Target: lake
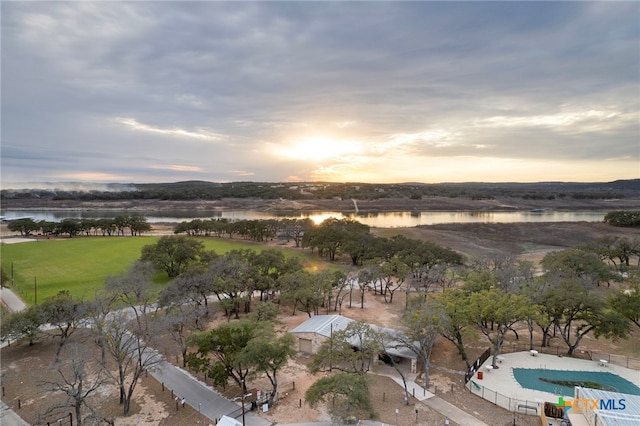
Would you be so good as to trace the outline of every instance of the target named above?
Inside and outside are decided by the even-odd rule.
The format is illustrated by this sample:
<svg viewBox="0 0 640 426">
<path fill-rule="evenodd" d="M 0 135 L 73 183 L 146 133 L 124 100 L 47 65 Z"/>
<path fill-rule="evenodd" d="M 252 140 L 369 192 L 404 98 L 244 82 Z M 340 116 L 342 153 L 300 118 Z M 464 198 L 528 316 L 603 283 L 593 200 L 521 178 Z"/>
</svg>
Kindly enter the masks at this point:
<svg viewBox="0 0 640 426">
<path fill-rule="evenodd" d="M 197 219 L 220 218 L 235 220 L 296 219 L 310 218 L 318 224 L 328 217 L 342 218 L 352 218 L 371 227 L 411 227 L 421 225 L 428 225 L 450 223 L 511 223 L 534 222 L 602 222 L 606 213 L 601 211 L 559 211 L 547 210 L 539 211 L 483 212 L 457 211 L 389 212 L 350 214 L 332 211 L 305 212 L 287 212 L 277 213 L 248 210 L 206 211 L 173 210 L 163 211 L 100 210 L 10 210 L 2 211 L 0 215 L 8 219 L 19 217 L 29 217 L 36 221 L 43 220 L 58 222 L 66 218 L 94 218 L 114 217 L 120 215 L 143 214 L 150 223 L 168 222 L 173 223 Z"/>
</svg>

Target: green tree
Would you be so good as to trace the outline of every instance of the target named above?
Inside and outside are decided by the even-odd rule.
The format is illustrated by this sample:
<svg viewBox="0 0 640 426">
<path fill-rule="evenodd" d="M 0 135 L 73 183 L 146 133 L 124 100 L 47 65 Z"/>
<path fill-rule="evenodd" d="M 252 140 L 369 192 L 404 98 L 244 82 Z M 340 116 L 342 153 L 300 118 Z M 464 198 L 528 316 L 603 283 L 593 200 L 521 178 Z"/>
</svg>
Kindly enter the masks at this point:
<svg viewBox="0 0 640 426">
<path fill-rule="evenodd" d="M 327 377 L 323 377 L 311 385 L 305 394 L 305 398 L 311 407 L 315 407 L 320 403 L 327 403 L 329 411 L 334 421 L 343 424 L 351 424 L 355 423 L 356 419 L 355 415 L 359 412 L 365 411 L 367 417 L 372 417 L 374 413 L 369 391 L 366 375 L 362 374 L 353 374 L 341 372 Z"/>
<path fill-rule="evenodd" d="M 380 278 L 384 288 L 382 292 L 385 302 L 392 304 L 394 293 L 403 286 L 407 277 L 410 273 L 410 267 L 405 264 L 402 260 L 394 256 L 393 258 L 384 261 L 378 265 L 376 274 Z M 387 294 L 390 297 L 387 299 Z"/>
<path fill-rule="evenodd" d="M 368 324 L 358 321 L 353 321 L 342 330 L 333 331 L 329 339 L 322 343 L 310 366 L 312 372 L 336 370 L 351 373 L 363 374 L 369 371 L 374 361 L 382 351 L 379 333 Z"/>
<path fill-rule="evenodd" d="M 586 251 L 590 251 L 596 253 L 602 261 L 610 262 L 614 267 L 622 269 L 624 267 L 629 268 L 631 259 L 640 256 L 640 239 L 637 238 L 633 239 L 622 237 L 610 236 L 606 236 L 583 246 Z"/>
<path fill-rule="evenodd" d="M 256 268 L 249 260 L 252 254 L 252 250 L 232 250 L 217 258 L 209 264 L 209 274 L 213 284 L 213 290 L 225 311 L 229 320 L 233 313 L 238 320 L 242 303 L 245 302 L 245 313 L 250 312 L 250 301 L 249 297 L 254 287 L 254 280 L 256 276 Z"/>
<path fill-rule="evenodd" d="M 487 290 L 482 290 L 472 293 L 469 299 L 468 313 L 470 321 L 477 326 L 481 332 L 493 346 L 493 354 L 492 365 L 496 368 L 496 358 L 499 354 L 506 334 L 513 329 L 513 325 L 519 321 L 524 320 L 530 315 L 530 311 L 531 302 L 526 296 L 513 294 L 496 288 L 492 288 Z"/>
<path fill-rule="evenodd" d="M 39 306 L 31 306 L 26 310 L 13 313 L 3 318 L 0 324 L 1 329 L 2 341 L 22 339 L 27 337 L 29 346 L 32 346 L 40 333 L 40 328 L 44 323 L 44 316 Z"/>
<path fill-rule="evenodd" d="M 640 211 L 613 211 L 609 212 L 605 215 L 604 222 L 614 226 L 625 227 L 635 227 L 640 226 Z"/>
<path fill-rule="evenodd" d="M 253 289 L 260 292 L 260 300 L 267 300 L 267 295 L 277 289 L 279 278 L 285 274 L 302 270 L 303 266 L 298 257 L 291 257 L 287 258 L 282 251 L 273 249 L 266 249 L 259 251 L 250 251 L 246 253 L 247 259 L 255 274 L 253 280 Z"/>
<path fill-rule="evenodd" d="M 619 312 L 622 315 L 627 318 L 638 327 L 640 327 L 640 284 L 636 282 L 626 289 L 620 289 L 608 296 L 607 301 L 607 305 Z"/>
<path fill-rule="evenodd" d="M 270 301 L 263 301 L 256 304 L 255 308 L 254 308 L 249 316 L 251 320 L 256 321 L 277 321 L 277 318 L 280 312 L 280 308 L 279 305 Z"/>
<path fill-rule="evenodd" d="M 282 303 L 292 306 L 293 310 L 292 315 L 295 315 L 296 311 L 300 310 L 308 314 L 309 317 L 319 314 L 320 307 L 327 301 L 328 296 L 332 290 L 331 272 L 325 271 L 318 273 L 311 273 L 305 270 L 301 270 L 293 273 L 283 275 L 279 280 L 280 290 L 280 299 Z"/>
<path fill-rule="evenodd" d="M 6 228 L 12 232 L 19 232 L 23 236 L 30 236 L 34 232 L 40 229 L 39 225 L 31 218 L 24 218 L 20 219 L 17 219 L 9 222 Z"/>
<path fill-rule="evenodd" d="M 470 324 L 469 314 L 467 310 L 470 300 L 470 295 L 461 289 L 456 288 L 452 289 L 448 289 L 444 292 L 434 296 L 442 305 L 444 309 L 445 318 L 442 325 L 444 326 L 440 332 L 444 337 L 456 346 L 459 354 L 466 365 L 467 369 L 471 367 L 465 347 L 464 338 L 464 331 Z"/>
<path fill-rule="evenodd" d="M 82 228 L 81 223 L 79 219 L 71 218 L 67 218 L 59 222 L 54 233 L 59 234 L 67 234 L 70 238 L 75 236 L 81 232 Z"/>
<path fill-rule="evenodd" d="M 568 347 L 567 355 L 572 356 L 581 341 L 588 333 L 593 331 L 596 336 L 604 335 L 609 338 L 614 338 L 624 337 L 628 332 L 628 321 L 624 321 L 623 316 L 611 309 L 607 309 L 601 296 L 591 292 L 574 279 L 562 279 L 557 285 L 547 291 L 545 299 L 545 306 L 556 312 L 554 320 L 555 324 L 560 330 L 562 339 Z"/>
<path fill-rule="evenodd" d="M 326 256 L 330 261 L 334 261 L 339 248 L 343 240 L 340 226 L 341 220 L 334 218 L 328 218 L 319 225 L 306 232 L 302 240 L 302 247 L 305 248 L 318 249 L 319 256 Z"/>
<path fill-rule="evenodd" d="M 204 253 L 204 244 L 197 240 L 182 236 L 162 236 L 155 244 L 147 245 L 142 248 L 141 261 L 149 261 L 159 270 L 164 270 L 170 278 L 174 278 L 184 271 L 190 263 L 197 262 Z"/>
<path fill-rule="evenodd" d="M 325 220 L 305 233 L 302 239 L 302 248 L 318 249 L 319 255 L 327 257 L 330 261 L 334 261 L 339 253 L 344 252 L 350 254 L 354 265 L 360 263 L 360 259 L 364 256 L 365 245 L 369 244 L 372 240 L 366 237 L 369 233 L 369 227 L 351 219 L 339 219 L 331 217 Z"/>
<path fill-rule="evenodd" d="M 290 239 L 294 240 L 296 247 L 300 247 L 304 234 L 313 228 L 313 220 L 306 218 L 304 219 L 283 219 L 280 221 L 281 231 L 281 236 L 287 239 L 287 242 Z"/>
<path fill-rule="evenodd" d="M 342 225 L 343 231 L 341 247 L 341 251 L 349 255 L 353 266 L 360 266 L 375 238 L 376 237 L 370 234 L 370 227 L 359 222 L 351 220 L 343 220 Z"/>
<path fill-rule="evenodd" d="M 249 343 L 259 332 L 261 325 L 246 319 L 224 323 L 215 328 L 208 331 L 193 333 L 189 339 L 189 344 L 197 349 L 187 354 L 187 364 L 194 370 L 205 373 L 209 378 L 213 379 L 215 384 L 221 386 L 226 386 L 229 379 L 233 380 L 240 388 L 243 393 L 247 394 L 246 380 L 249 374 L 254 371 L 252 361 L 245 357 L 243 352 Z"/>
<path fill-rule="evenodd" d="M 142 216 L 138 215 L 133 215 L 129 217 L 128 223 L 130 230 L 131 236 L 142 235 L 142 233 L 150 231 L 152 229 L 146 218 Z"/>
<path fill-rule="evenodd" d="M 452 250 L 440 246 L 434 243 L 416 240 L 402 238 L 395 238 L 395 243 L 399 244 L 397 256 L 410 268 L 411 285 L 418 290 L 428 292 L 432 284 L 444 284 L 444 276 L 448 269 L 456 265 L 461 265 L 463 260 L 463 256 Z"/>
<path fill-rule="evenodd" d="M 252 365 L 256 373 L 264 373 L 270 381 L 272 388 L 268 398 L 268 405 L 272 406 L 278 391 L 278 373 L 287 363 L 291 357 L 295 355 L 294 343 L 295 339 L 291 334 L 287 333 L 277 337 L 273 327 L 263 326 L 257 334 L 248 342 L 239 357 L 240 361 L 246 364 Z"/>
<path fill-rule="evenodd" d="M 562 278 L 576 278 L 581 280 L 584 286 L 599 285 L 603 282 L 607 282 L 614 278 L 608 266 L 602 262 L 597 254 L 578 249 L 569 249 L 565 250 L 551 252 L 545 255 L 541 263 L 547 275 L 554 274 Z"/>
</svg>

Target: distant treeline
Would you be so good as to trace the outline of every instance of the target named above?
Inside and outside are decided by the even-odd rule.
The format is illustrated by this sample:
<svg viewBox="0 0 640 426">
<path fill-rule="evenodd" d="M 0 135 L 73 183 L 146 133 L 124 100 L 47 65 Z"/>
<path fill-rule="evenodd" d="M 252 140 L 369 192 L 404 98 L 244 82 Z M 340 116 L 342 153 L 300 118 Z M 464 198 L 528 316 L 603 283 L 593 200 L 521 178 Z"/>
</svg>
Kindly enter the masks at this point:
<svg viewBox="0 0 640 426">
<path fill-rule="evenodd" d="M 46 220 L 35 221 L 30 218 L 24 218 L 13 220 L 8 223 L 8 229 L 13 232 L 19 232 L 23 236 L 29 236 L 36 234 L 47 236 L 61 236 L 66 235 L 70 237 L 81 235 L 124 236 L 126 229 L 131 236 L 141 235 L 151 230 L 151 226 L 145 217 L 138 215 L 124 215 L 112 218 L 92 219 L 88 219 L 66 218 L 59 222 L 46 221 Z"/>
<path fill-rule="evenodd" d="M 287 199 L 291 200 L 308 199 L 347 199 L 372 200 L 388 198 L 398 198 L 419 199 L 438 196 L 455 198 L 490 199 L 498 197 L 513 197 L 538 200 L 571 198 L 576 199 L 607 199 L 640 197 L 640 179 L 620 180 L 604 183 L 574 183 L 554 182 L 532 183 L 452 183 L 430 184 L 414 183 L 392 184 L 310 182 L 302 183 L 279 183 L 247 182 L 219 183 L 199 181 L 190 181 L 171 183 L 137 184 L 122 185 L 119 191 L 117 185 L 108 191 L 98 190 L 91 191 L 39 189 L 19 190 L 7 189 L 0 191 L 0 199 L 42 199 L 86 201 L 101 200 L 214 200 L 232 198 Z"/>
</svg>

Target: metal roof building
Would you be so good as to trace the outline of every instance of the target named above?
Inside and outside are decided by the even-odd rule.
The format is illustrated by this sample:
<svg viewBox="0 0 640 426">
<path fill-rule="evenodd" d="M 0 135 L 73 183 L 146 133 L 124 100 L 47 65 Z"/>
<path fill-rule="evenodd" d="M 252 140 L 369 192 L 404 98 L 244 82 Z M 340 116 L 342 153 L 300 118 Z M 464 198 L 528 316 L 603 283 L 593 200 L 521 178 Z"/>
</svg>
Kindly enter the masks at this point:
<svg viewBox="0 0 640 426">
<path fill-rule="evenodd" d="M 299 336 L 299 350 L 304 352 L 315 353 L 318 347 L 322 342 L 317 340 L 312 336 L 320 336 L 324 338 L 329 338 L 334 332 L 346 329 L 349 324 L 356 321 L 340 315 L 317 315 L 310 318 L 289 332 Z M 417 359 L 415 353 L 405 347 L 401 347 L 398 341 L 402 333 L 396 330 L 391 329 L 369 324 L 374 330 L 387 334 L 389 337 L 385 343 L 385 349 L 388 354 L 402 358 L 409 359 Z M 352 346 L 357 346 L 355 340 Z"/>
</svg>

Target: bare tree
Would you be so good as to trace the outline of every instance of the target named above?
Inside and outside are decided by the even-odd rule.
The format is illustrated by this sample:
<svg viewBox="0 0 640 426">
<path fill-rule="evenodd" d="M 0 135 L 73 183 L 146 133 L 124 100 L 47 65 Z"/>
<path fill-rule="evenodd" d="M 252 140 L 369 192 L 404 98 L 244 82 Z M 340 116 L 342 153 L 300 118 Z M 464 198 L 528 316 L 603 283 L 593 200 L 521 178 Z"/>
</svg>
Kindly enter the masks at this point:
<svg viewBox="0 0 640 426">
<path fill-rule="evenodd" d="M 188 337 L 193 330 L 202 330 L 204 324 L 201 320 L 205 314 L 205 310 L 204 306 L 186 305 L 176 305 L 156 314 L 150 326 L 151 336 L 157 336 L 168 335 L 173 343 L 171 352 L 177 355 L 175 351 L 176 346 L 182 358 L 183 367 L 187 366 L 186 360 L 188 347 Z"/>
<path fill-rule="evenodd" d="M 404 347 L 408 349 L 416 355 L 419 360 L 423 362 L 425 373 L 425 388 L 428 388 L 430 384 L 430 358 L 433 346 L 438 335 L 443 331 L 446 326 L 447 318 L 444 306 L 439 302 L 422 295 L 411 300 L 403 316 L 402 320 L 406 328 L 404 334 L 398 334 L 394 336 L 398 343 L 397 348 Z"/>
<path fill-rule="evenodd" d="M 104 340 L 107 324 L 107 319 L 116 296 L 104 292 L 102 293 L 97 293 L 93 301 L 89 305 L 87 314 L 91 321 L 91 328 L 94 334 L 95 342 L 99 347 L 101 351 L 101 363 L 103 367 L 106 367 L 107 360 L 106 355 L 106 348 Z"/>
<path fill-rule="evenodd" d="M 64 362 L 53 365 L 58 378 L 40 383 L 49 393 L 61 393 L 64 397 L 60 403 L 53 405 L 46 410 L 44 415 L 49 416 L 53 414 L 66 414 L 70 409 L 74 409 L 76 425 L 81 426 L 85 420 L 89 421 L 93 420 L 97 423 L 104 421 L 91 404 L 91 398 L 98 390 L 102 386 L 108 382 L 108 378 L 102 369 L 91 368 L 85 351 L 77 345 L 69 345 L 69 353 Z"/>
<path fill-rule="evenodd" d="M 109 319 L 104 338 L 107 351 L 115 362 L 117 367 L 117 376 L 108 369 L 109 374 L 114 378 L 118 385 L 120 394 L 120 402 L 123 406 L 124 416 L 129 413 L 131 400 L 138 381 L 145 370 L 152 368 L 160 361 L 160 356 L 141 339 L 137 333 L 132 333 L 127 329 L 132 320 L 125 311 L 118 311 Z"/>
<path fill-rule="evenodd" d="M 146 314 L 150 310 L 152 302 L 155 298 L 151 290 L 153 283 L 152 278 L 155 271 L 152 264 L 147 262 L 136 261 L 130 269 L 123 275 L 112 277 L 108 277 L 106 286 L 107 290 L 127 304 L 134 314 L 137 325 L 138 334 L 146 335 L 147 331 Z"/>
<path fill-rule="evenodd" d="M 62 290 L 55 296 L 46 299 L 40 307 L 45 322 L 50 324 L 56 328 L 59 341 L 57 350 L 55 356 L 55 362 L 59 362 L 62 349 L 65 344 L 78 327 L 78 323 L 83 319 L 86 314 L 88 305 L 80 300 L 75 298 L 66 290 Z"/>
</svg>

